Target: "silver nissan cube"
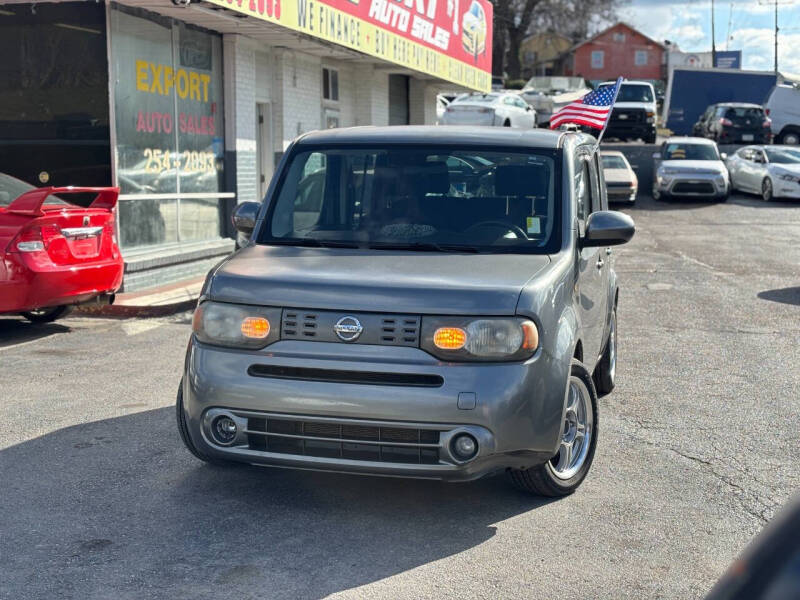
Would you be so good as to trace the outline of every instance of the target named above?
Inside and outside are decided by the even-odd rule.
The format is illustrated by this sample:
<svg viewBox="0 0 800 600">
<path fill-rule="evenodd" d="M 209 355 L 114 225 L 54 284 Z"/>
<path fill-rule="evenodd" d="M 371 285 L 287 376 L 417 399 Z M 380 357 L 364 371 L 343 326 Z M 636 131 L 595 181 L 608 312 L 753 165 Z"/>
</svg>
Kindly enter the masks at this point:
<svg viewBox="0 0 800 600">
<path fill-rule="evenodd" d="M 314 132 L 300 137 L 287 149 L 263 203 L 240 203 L 233 221 L 248 243 L 209 273 L 197 307 L 176 406 L 179 432 L 188 449 L 201 461 L 289 467 L 367 474 L 463 481 L 506 470 L 516 485 L 535 494 L 559 496 L 573 492 L 587 475 L 597 444 L 599 397 L 614 388 L 617 353 L 616 313 L 618 290 L 611 249 L 634 236 L 634 222 L 624 214 L 609 211 L 596 139 L 578 132 L 448 127 L 367 127 Z"/>
</svg>

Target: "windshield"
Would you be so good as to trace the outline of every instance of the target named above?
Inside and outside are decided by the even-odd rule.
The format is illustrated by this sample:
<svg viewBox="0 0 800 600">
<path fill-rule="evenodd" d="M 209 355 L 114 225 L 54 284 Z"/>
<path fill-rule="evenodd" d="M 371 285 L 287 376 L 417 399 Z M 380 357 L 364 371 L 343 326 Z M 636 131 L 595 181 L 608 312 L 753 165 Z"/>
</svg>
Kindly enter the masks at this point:
<svg viewBox="0 0 800 600">
<path fill-rule="evenodd" d="M 793 164 L 800 163 L 800 150 L 784 149 L 780 149 L 765 147 L 764 149 L 766 152 L 769 162 L 781 164 Z"/>
<path fill-rule="evenodd" d="M 559 204 L 555 200 L 559 184 L 557 151 L 516 152 L 439 147 L 410 148 L 389 146 L 380 148 L 344 148 L 302 152 L 295 155 L 286 171 L 259 241 L 266 244 L 308 245 L 483 252 L 527 252 L 546 253 L 557 241 L 556 236 Z"/>
<path fill-rule="evenodd" d="M 7 206 L 21 195 L 29 191 L 36 189 L 36 187 L 6 174 L 0 173 L 0 207 Z M 45 204 L 65 204 L 65 202 L 56 197 L 51 195 L 45 200 Z"/>
<path fill-rule="evenodd" d="M 662 152 L 662 157 L 666 160 L 701 160 L 716 161 L 721 160 L 715 146 L 707 144 L 677 143 L 666 143 Z"/>
<path fill-rule="evenodd" d="M 654 100 L 652 90 L 650 86 L 638 84 L 623 84 L 620 89 L 616 101 L 619 102 L 653 102 Z M 601 88 L 610 87 L 614 84 L 606 84 L 599 87 Z"/>
<path fill-rule="evenodd" d="M 604 155 L 601 156 L 602 164 L 605 169 L 628 169 L 627 165 L 625 161 L 622 157 L 614 155 L 608 156 Z"/>
</svg>

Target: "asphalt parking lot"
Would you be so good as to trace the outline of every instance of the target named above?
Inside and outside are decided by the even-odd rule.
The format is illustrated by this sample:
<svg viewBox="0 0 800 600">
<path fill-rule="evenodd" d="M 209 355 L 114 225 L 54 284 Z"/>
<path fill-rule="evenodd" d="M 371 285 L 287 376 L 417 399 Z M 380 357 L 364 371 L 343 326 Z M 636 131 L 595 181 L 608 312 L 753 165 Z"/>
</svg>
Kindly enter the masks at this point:
<svg viewBox="0 0 800 600">
<path fill-rule="evenodd" d="M 5 422 L 0 437 L 0 598 L 317 598 L 329 595 L 342 598 L 694 598 L 703 596 L 734 557 L 792 494 L 800 477 L 800 395 L 800 204 L 736 196 L 726 204 L 657 203 L 643 197 L 635 207 L 622 207 L 635 218 L 639 230 L 632 244 L 614 251 L 621 282 L 618 388 L 601 402 L 599 447 L 591 475 L 574 496 L 555 501 L 533 498 L 515 490 L 500 476 L 462 485 L 248 467 L 225 469 L 200 464 L 181 446 L 175 426 L 173 404 L 189 332 L 189 313 L 159 319 L 117 320 L 75 317 L 47 326 L 33 326 L 16 319 L 0 319 L 0 394 Z"/>
</svg>

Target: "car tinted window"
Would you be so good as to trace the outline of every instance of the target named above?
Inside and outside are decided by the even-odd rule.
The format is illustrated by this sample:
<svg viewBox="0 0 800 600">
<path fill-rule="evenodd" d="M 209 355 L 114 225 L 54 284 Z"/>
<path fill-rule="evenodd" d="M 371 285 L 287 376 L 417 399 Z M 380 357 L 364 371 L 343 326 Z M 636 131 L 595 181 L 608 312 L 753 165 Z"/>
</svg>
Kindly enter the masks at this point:
<svg viewBox="0 0 800 600">
<path fill-rule="evenodd" d="M 282 178 L 259 242 L 308 245 L 344 244 L 362 247 L 391 244 L 468 247 L 482 251 L 545 252 L 558 243 L 556 223 L 560 220 L 558 196 L 559 151 L 516 152 L 439 147 L 386 147 L 380 148 L 332 148 L 298 153 L 293 156 Z"/>
<path fill-rule="evenodd" d="M 0 207 L 7 206 L 21 195 L 31 190 L 36 189 L 36 187 L 6 174 L 0 173 Z M 50 195 L 45 201 L 45 204 L 67 204 L 55 196 Z"/>
<path fill-rule="evenodd" d="M 576 164 L 576 170 L 574 184 L 575 197 L 577 202 L 576 207 L 576 216 L 580 222 L 585 221 L 591 209 L 591 179 L 589 173 L 588 162 L 581 157 Z"/>
<path fill-rule="evenodd" d="M 771 163 L 786 164 L 796 164 L 800 163 L 800 150 L 785 149 L 765 148 L 766 153 L 768 158 Z"/>
<path fill-rule="evenodd" d="M 662 157 L 666 160 L 721 160 L 715 146 L 707 144 L 679 143 L 666 143 L 662 152 Z"/>
</svg>

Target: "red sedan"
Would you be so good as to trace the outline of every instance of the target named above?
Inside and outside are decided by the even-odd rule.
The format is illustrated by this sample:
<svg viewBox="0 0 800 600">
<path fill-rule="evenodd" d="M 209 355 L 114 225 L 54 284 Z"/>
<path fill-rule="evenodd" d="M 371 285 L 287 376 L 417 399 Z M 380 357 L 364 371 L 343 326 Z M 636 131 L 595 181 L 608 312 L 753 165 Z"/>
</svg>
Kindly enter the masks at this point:
<svg viewBox="0 0 800 600">
<path fill-rule="evenodd" d="M 0 314 L 11 313 L 21 314 L 31 321 L 40 322 L 52 321 L 66 314 L 71 306 L 114 294 L 121 284 L 123 272 L 123 260 L 116 241 L 114 212 L 119 192 L 118 188 L 103 188 L 55 187 L 37 188 L 4 174 L 0 174 Z M 96 196 L 87 208 L 69 202 L 75 194 Z"/>
</svg>

